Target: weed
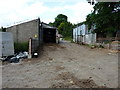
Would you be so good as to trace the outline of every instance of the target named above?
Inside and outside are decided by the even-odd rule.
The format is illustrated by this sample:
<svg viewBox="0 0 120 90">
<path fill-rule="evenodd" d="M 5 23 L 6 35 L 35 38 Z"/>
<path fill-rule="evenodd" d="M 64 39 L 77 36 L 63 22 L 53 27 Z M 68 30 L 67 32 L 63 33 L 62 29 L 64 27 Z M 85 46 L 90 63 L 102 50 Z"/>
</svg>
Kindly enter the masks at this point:
<svg viewBox="0 0 120 90">
<path fill-rule="evenodd" d="M 18 43 L 15 42 L 14 45 L 15 53 L 26 51 L 28 51 L 28 42 Z"/>
</svg>

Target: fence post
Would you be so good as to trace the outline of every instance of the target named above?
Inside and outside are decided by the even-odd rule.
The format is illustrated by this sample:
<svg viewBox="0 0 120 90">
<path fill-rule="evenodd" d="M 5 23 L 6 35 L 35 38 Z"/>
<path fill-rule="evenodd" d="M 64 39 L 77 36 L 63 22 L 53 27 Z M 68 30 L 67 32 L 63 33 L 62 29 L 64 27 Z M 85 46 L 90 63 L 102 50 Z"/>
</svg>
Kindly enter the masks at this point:
<svg viewBox="0 0 120 90">
<path fill-rule="evenodd" d="M 29 38 L 29 53 L 28 58 L 32 58 L 32 38 Z"/>
</svg>

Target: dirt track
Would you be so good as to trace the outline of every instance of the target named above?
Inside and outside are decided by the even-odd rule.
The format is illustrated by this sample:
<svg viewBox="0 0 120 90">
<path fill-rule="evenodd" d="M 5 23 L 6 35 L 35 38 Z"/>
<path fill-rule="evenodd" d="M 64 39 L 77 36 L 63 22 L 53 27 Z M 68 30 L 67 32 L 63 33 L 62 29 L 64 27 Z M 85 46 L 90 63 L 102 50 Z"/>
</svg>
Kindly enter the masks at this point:
<svg viewBox="0 0 120 90">
<path fill-rule="evenodd" d="M 3 65 L 2 71 L 3 70 L 2 78 L 3 84 L 2 83 L 3 88 L 50 88 L 48 87 L 57 88 L 90 88 L 94 88 L 99 87 L 97 88 L 107 87 L 114 88 L 118 87 L 118 55 L 107 50 L 101 49 L 91 49 L 88 47 L 63 41 L 63 42 L 58 45 L 56 44 L 46 44 L 44 47 L 43 54 L 37 59 L 35 59 L 25 60 L 17 64 L 11 64 Z"/>
</svg>

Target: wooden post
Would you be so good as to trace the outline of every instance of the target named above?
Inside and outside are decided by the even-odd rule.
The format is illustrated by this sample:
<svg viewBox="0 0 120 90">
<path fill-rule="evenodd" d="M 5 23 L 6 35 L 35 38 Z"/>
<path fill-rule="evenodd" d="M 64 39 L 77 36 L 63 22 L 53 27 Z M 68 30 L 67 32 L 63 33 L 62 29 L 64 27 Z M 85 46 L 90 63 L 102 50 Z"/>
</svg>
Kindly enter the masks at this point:
<svg viewBox="0 0 120 90">
<path fill-rule="evenodd" d="M 28 58 L 32 58 L 32 38 L 30 38 L 29 41 L 29 53 Z"/>
<path fill-rule="evenodd" d="M 111 49 L 111 41 L 112 41 L 109 37 L 109 49 Z"/>
</svg>

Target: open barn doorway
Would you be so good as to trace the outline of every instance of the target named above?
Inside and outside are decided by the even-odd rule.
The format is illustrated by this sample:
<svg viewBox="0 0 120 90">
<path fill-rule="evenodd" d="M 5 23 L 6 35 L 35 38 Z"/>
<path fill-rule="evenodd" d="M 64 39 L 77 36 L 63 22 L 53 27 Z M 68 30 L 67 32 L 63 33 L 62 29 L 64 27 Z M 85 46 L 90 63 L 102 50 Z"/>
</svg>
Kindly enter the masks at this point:
<svg viewBox="0 0 120 90">
<path fill-rule="evenodd" d="M 48 24 L 42 22 L 41 25 L 42 35 L 44 44 L 45 43 L 56 43 L 56 42 L 57 28 L 52 26 L 51 26 Z"/>
<path fill-rule="evenodd" d="M 56 29 L 52 28 L 43 28 L 43 39 L 44 43 L 56 43 Z"/>
</svg>

